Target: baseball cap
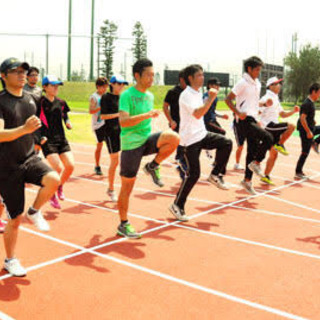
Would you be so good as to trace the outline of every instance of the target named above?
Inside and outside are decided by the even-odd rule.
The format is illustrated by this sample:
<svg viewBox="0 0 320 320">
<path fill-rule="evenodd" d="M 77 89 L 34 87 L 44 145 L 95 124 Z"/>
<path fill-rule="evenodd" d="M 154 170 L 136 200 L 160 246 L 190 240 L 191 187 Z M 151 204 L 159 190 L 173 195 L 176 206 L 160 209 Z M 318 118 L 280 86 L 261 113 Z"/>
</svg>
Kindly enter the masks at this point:
<svg viewBox="0 0 320 320">
<path fill-rule="evenodd" d="M 63 82 L 58 79 L 55 75 L 49 75 L 45 76 L 42 80 L 42 86 L 50 84 L 53 85 L 63 85 Z"/>
<path fill-rule="evenodd" d="M 122 83 L 126 85 L 130 84 L 120 75 L 113 75 L 110 80 L 110 83 L 120 83 L 120 84 Z"/>
<path fill-rule="evenodd" d="M 220 86 L 221 84 L 220 80 L 217 78 L 211 78 L 208 80 L 208 84 L 212 85 L 216 85 Z"/>
<path fill-rule="evenodd" d="M 21 62 L 16 58 L 12 57 L 3 61 L 0 67 L 0 71 L 1 73 L 5 73 L 7 71 L 11 69 L 15 69 L 21 66 L 23 68 L 26 70 L 29 70 L 29 64 L 25 62 Z"/>
<path fill-rule="evenodd" d="M 275 76 L 273 77 L 272 77 L 267 80 L 266 87 L 269 87 L 270 85 L 277 84 L 283 81 L 283 79 L 279 79 Z"/>
</svg>

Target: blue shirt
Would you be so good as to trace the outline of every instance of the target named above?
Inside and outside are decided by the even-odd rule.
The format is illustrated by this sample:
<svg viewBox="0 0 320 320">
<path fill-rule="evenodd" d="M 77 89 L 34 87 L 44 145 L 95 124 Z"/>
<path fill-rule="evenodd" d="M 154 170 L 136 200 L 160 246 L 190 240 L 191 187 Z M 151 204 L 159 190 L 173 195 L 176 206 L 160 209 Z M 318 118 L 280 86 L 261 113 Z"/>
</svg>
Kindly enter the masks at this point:
<svg viewBox="0 0 320 320">
<path fill-rule="evenodd" d="M 204 116 L 204 121 L 207 125 L 207 123 L 216 121 L 216 108 L 218 100 L 218 98 L 216 98 L 211 105 L 208 111 Z M 208 92 L 206 92 L 203 96 L 203 99 L 205 102 L 208 98 Z"/>
</svg>

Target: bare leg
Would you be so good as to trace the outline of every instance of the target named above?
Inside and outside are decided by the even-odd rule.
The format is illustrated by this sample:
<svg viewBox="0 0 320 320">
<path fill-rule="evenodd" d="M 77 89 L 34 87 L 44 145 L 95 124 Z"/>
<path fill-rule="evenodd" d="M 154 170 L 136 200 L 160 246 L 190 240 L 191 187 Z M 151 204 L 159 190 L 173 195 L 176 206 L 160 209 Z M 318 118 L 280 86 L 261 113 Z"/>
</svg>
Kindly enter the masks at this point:
<svg viewBox="0 0 320 320">
<path fill-rule="evenodd" d="M 135 183 L 136 177 L 132 178 L 121 177 L 121 188 L 119 196 L 118 203 L 119 213 L 121 221 L 123 221 L 128 220 L 127 213 L 128 213 L 129 199 Z"/>
<path fill-rule="evenodd" d="M 95 160 L 96 166 L 100 166 L 101 151 L 102 151 L 103 146 L 103 142 L 98 142 L 96 146 L 95 155 Z"/>
<path fill-rule="evenodd" d="M 109 190 L 114 190 L 114 185 L 115 175 L 116 169 L 119 163 L 119 152 L 115 153 L 110 154 L 110 162 L 108 175 L 109 183 Z"/>
<path fill-rule="evenodd" d="M 8 259 L 14 258 L 14 257 L 18 234 L 18 229 L 20 224 L 22 220 L 22 215 L 19 215 L 17 218 L 13 219 L 9 219 L 3 236 L 4 238 L 4 242 L 6 254 Z"/>
<path fill-rule="evenodd" d="M 165 130 L 160 136 L 157 143 L 157 148 L 158 146 L 159 150 L 155 158 L 155 161 L 159 164 L 168 157 L 175 151 L 179 144 L 179 135 L 175 132 L 171 130 Z"/>
<path fill-rule="evenodd" d="M 43 187 L 40 188 L 34 202 L 33 207 L 35 210 L 39 210 L 53 195 L 56 191 L 60 183 L 60 179 L 57 173 L 55 172 L 49 172 L 49 173 L 45 175 L 42 179 L 41 183 Z"/>
<path fill-rule="evenodd" d="M 243 148 L 243 144 L 242 146 L 239 146 L 236 151 L 236 163 L 240 163 L 241 156 Z"/>
<path fill-rule="evenodd" d="M 280 139 L 279 144 L 284 145 L 284 144 L 289 137 L 291 136 L 295 129 L 295 125 L 291 124 L 288 124 L 288 129 L 282 134 Z"/>
<path fill-rule="evenodd" d="M 266 176 L 269 176 L 274 166 L 276 160 L 278 156 L 278 152 L 272 147 L 269 152 L 269 157 L 266 164 L 265 173 Z"/>
<path fill-rule="evenodd" d="M 63 163 L 64 169 L 61 175 L 61 185 L 63 185 L 69 178 L 74 170 L 74 159 L 73 155 L 71 151 L 70 151 L 60 154 L 60 159 L 62 162 Z"/>
</svg>

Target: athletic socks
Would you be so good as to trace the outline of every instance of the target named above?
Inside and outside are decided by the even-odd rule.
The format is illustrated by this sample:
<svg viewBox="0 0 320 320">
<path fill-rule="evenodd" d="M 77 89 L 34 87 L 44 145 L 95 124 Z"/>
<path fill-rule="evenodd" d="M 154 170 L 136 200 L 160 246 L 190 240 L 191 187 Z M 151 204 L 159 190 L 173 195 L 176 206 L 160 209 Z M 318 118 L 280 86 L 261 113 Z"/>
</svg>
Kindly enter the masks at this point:
<svg viewBox="0 0 320 320">
<path fill-rule="evenodd" d="M 154 159 L 153 161 L 149 163 L 150 170 L 151 169 L 153 170 L 158 167 L 159 165 Z"/>
<path fill-rule="evenodd" d="M 31 206 L 30 208 L 29 206 L 28 213 L 30 215 L 32 215 L 38 212 L 39 211 L 35 209 Z"/>
</svg>

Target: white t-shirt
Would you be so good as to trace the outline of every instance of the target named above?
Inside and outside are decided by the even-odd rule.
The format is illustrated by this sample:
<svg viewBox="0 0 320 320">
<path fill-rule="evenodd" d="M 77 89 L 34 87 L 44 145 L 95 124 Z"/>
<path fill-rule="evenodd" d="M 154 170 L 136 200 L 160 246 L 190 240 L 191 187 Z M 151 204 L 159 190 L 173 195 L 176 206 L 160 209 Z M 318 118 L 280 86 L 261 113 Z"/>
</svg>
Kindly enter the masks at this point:
<svg viewBox="0 0 320 320">
<path fill-rule="evenodd" d="M 100 118 L 101 113 L 100 111 L 96 112 L 98 113 L 92 114 L 92 119 L 91 123 L 92 125 L 92 129 L 93 131 L 97 130 L 102 127 L 105 123 L 105 121 Z M 100 95 L 96 92 L 90 96 L 89 102 L 92 98 L 93 99 L 96 101 L 96 107 L 100 107 L 100 105 L 101 95 Z"/>
<path fill-rule="evenodd" d="M 248 115 L 258 120 L 259 106 L 260 93 L 261 89 L 261 82 L 257 79 L 253 80 L 248 73 L 244 73 L 243 78 L 233 87 L 232 91 L 236 96 L 236 107 L 240 112 L 244 112 Z"/>
<path fill-rule="evenodd" d="M 207 135 L 207 131 L 204 123 L 203 116 L 199 119 L 195 118 L 193 114 L 194 110 L 204 105 L 201 91 L 195 90 L 189 86 L 188 86 L 181 94 L 179 100 L 180 124 L 179 134 L 180 136 L 180 145 L 184 146 L 188 146 L 200 141 Z"/>
<path fill-rule="evenodd" d="M 280 103 L 278 95 L 271 91 L 272 90 L 267 90 L 266 94 L 262 97 L 260 101 L 265 104 L 268 99 L 272 99 L 273 103 L 272 106 L 268 107 L 262 107 L 261 109 L 260 120 L 263 128 L 265 128 L 270 122 L 277 123 L 279 122 L 278 117 L 279 119 L 279 114 L 284 110 Z"/>
</svg>

